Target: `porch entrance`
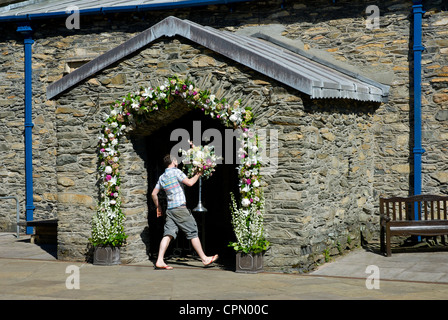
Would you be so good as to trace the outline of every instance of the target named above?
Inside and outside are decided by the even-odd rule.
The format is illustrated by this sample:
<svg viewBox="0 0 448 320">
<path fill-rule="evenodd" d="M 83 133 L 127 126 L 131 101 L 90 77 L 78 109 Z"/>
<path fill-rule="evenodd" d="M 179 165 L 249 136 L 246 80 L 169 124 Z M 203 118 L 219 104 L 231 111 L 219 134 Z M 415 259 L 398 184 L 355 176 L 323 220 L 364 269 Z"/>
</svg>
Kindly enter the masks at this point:
<svg viewBox="0 0 448 320">
<path fill-rule="evenodd" d="M 228 248 L 228 242 L 236 241 L 231 224 L 231 214 L 229 209 L 231 192 L 238 196 L 239 192 L 238 187 L 239 182 L 236 162 L 225 165 L 223 161 L 209 179 L 202 181 L 202 204 L 208 210 L 206 213 L 192 212 L 198 225 L 199 234 L 204 250 L 207 255 L 219 254 L 218 265 L 224 268 L 234 268 L 235 254 L 233 248 Z M 151 193 L 159 177 L 165 170 L 162 161 L 164 155 L 170 153 L 171 149 L 179 143 L 181 138 L 176 141 L 170 141 L 171 132 L 176 129 L 184 129 L 189 132 L 190 140 L 193 140 L 193 129 L 194 121 L 200 121 L 201 134 L 210 127 L 220 131 L 224 150 L 225 127 L 219 120 L 213 119 L 199 110 L 192 110 L 180 118 L 171 122 L 154 132 L 146 138 L 148 180 L 148 214 L 149 240 L 149 253 L 151 259 L 156 259 L 160 241 L 163 235 L 164 217 L 156 219 L 156 209 L 151 198 Z M 167 260 L 171 265 L 182 264 L 189 265 L 199 258 L 184 234 L 180 230 L 177 239 L 171 243 L 166 255 Z M 199 187 L 199 182 L 193 186 L 184 188 L 187 201 L 187 208 L 192 211 L 198 205 Z M 162 190 L 159 194 L 159 200 L 164 210 L 166 210 L 166 203 L 165 194 Z M 182 164 L 179 164 L 178 168 L 182 170 Z"/>
</svg>

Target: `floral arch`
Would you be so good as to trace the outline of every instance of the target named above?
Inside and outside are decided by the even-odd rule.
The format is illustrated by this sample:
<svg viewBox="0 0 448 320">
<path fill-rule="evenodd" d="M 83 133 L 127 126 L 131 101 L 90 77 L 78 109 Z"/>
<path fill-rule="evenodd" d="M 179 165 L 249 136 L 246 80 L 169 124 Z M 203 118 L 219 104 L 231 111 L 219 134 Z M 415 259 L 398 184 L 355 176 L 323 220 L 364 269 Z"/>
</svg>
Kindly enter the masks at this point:
<svg viewBox="0 0 448 320">
<path fill-rule="evenodd" d="M 234 197 L 231 205 L 232 213 L 232 222 L 238 242 L 230 244 L 238 251 L 260 251 L 265 250 L 268 243 L 264 238 L 263 223 L 264 200 L 261 185 L 261 159 L 258 151 L 258 138 L 253 127 L 254 116 L 250 107 L 242 107 L 239 100 L 229 104 L 225 99 L 219 100 L 208 91 L 198 89 L 192 81 L 171 77 L 163 85 L 153 88 L 141 88 L 138 92 L 129 93 L 111 105 L 99 136 L 99 154 L 100 198 L 97 211 L 92 220 L 92 236 L 89 241 L 95 246 L 121 246 L 125 241 L 127 236 L 124 229 L 125 216 L 121 209 L 120 153 L 118 149 L 121 136 L 131 131 L 143 121 L 144 117 L 162 108 L 168 109 L 176 97 L 182 98 L 189 106 L 200 109 L 213 118 L 220 119 L 225 126 L 242 130 L 241 147 L 238 151 L 241 161 L 238 168 L 240 197 L 240 204 L 235 203 Z"/>
</svg>

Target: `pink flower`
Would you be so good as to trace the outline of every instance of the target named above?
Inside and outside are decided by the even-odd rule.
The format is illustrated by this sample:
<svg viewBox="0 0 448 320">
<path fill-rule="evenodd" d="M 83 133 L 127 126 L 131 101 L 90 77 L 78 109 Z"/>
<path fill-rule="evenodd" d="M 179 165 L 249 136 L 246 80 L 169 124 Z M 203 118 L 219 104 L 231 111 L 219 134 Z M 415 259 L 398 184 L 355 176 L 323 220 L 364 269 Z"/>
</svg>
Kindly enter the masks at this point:
<svg viewBox="0 0 448 320">
<path fill-rule="evenodd" d="M 106 181 L 108 181 L 112 179 L 112 176 L 111 175 L 107 175 L 106 177 Z"/>
<path fill-rule="evenodd" d="M 247 179 L 246 182 L 248 185 L 251 184 L 251 179 Z M 251 198 L 251 200 L 252 200 L 252 199 Z"/>
</svg>

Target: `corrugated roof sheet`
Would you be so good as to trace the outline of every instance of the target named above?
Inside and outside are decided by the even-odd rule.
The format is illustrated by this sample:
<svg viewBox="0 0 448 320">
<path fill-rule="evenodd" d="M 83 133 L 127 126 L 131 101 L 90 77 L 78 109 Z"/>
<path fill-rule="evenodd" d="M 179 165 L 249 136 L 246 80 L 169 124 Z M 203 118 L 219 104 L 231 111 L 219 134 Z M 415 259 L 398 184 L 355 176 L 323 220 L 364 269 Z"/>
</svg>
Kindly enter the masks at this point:
<svg viewBox="0 0 448 320">
<path fill-rule="evenodd" d="M 253 69 L 280 82 L 309 95 L 313 98 L 343 98 L 367 101 L 383 102 L 387 100 L 389 87 L 368 79 L 357 77 L 315 61 L 291 51 L 255 37 L 243 36 L 225 31 L 220 31 L 213 28 L 200 25 L 187 20 L 183 20 L 173 17 L 168 17 L 119 46 L 87 63 L 49 86 L 47 90 L 47 98 L 50 99 L 75 85 L 81 81 L 163 36 L 181 36 Z"/>
<path fill-rule="evenodd" d="M 22 20 L 26 20 L 65 16 L 69 14 L 68 8 L 75 6 L 78 8 L 81 14 L 96 14 L 112 12 L 141 11 L 154 9 L 158 9 L 180 7 L 184 7 L 215 4 L 248 1 L 252 0 L 159 0 L 103 0 L 99 1 L 87 0 L 29 0 L 0 7 L 0 21 Z"/>
</svg>

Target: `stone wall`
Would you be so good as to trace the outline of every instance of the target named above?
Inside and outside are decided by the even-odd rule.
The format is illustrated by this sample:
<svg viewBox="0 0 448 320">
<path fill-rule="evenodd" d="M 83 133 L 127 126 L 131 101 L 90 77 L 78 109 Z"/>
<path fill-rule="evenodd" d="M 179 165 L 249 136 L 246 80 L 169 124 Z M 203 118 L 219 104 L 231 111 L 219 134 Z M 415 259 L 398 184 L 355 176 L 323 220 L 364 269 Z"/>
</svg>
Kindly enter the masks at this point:
<svg viewBox="0 0 448 320">
<path fill-rule="evenodd" d="M 410 29 L 412 25 L 411 1 L 385 1 L 379 4 L 375 1 L 339 1 L 329 5 L 328 1 L 267 1 L 179 10 L 172 12 L 160 11 L 138 15 L 125 14 L 106 17 L 82 17 L 80 30 L 67 30 L 63 21 L 59 20 L 35 25 L 33 54 L 33 153 L 35 218 L 59 217 L 60 221 L 58 238 L 60 259 L 85 259 L 90 233 L 90 220 L 97 202 L 96 137 L 109 103 L 149 81 L 155 84 L 173 73 L 193 78 L 199 86 L 231 99 L 243 97 L 243 103 L 255 107 L 258 127 L 277 129 L 279 133 L 279 167 L 277 173 L 265 179 L 267 200 L 266 231 L 273 246 L 265 257 L 270 269 L 307 271 L 324 259 L 324 253 L 338 254 L 342 250 L 360 243 L 361 234 L 368 240 L 378 237 L 378 213 L 376 208 L 379 195 L 408 195 L 412 190 L 412 58 Z M 45 96 L 47 86 L 83 63 L 111 49 L 169 15 L 238 33 L 257 28 L 265 32 L 277 32 L 277 37 L 321 58 L 391 86 L 389 102 L 380 104 L 330 99 L 315 100 L 181 38 L 160 40 L 81 83 L 55 99 L 48 102 Z M 427 152 L 423 156 L 423 192 L 448 193 L 447 155 L 448 121 L 448 67 L 447 36 L 448 14 L 439 0 L 425 2 L 423 72 L 423 145 Z M 24 209 L 23 89 L 23 42 L 13 26 L 1 25 L 0 52 L 0 196 L 17 194 Z M 144 144 L 135 136 L 129 136 L 122 145 L 124 210 L 127 216 L 127 229 L 131 235 L 123 257 L 126 262 L 146 259 L 143 230 L 147 221 L 147 183 Z M 15 215 L 15 204 L 2 201 L 0 205 L 0 230 L 11 228 Z M 372 30 L 365 28 L 365 8 L 370 4 L 378 5 L 380 10 L 380 28 Z"/>
</svg>

